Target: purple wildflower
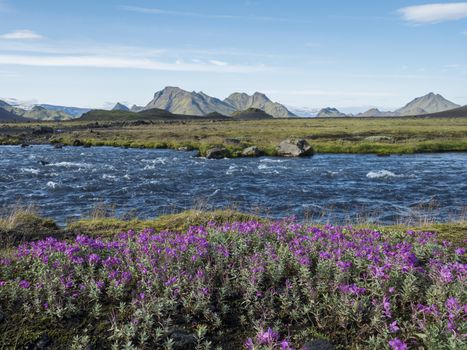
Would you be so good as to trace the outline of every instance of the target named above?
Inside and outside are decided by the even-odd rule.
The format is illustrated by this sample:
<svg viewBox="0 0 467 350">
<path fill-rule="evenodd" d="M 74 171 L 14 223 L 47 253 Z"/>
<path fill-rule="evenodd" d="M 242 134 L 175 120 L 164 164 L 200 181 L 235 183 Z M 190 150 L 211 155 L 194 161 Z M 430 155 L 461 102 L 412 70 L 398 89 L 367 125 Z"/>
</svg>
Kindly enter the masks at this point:
<svg viewBox="0 0 467 350">
<path fill-rule="evenodd" d="M 99 263 L 100 262 L 100 258 L 97 254 L 93 253 L 88 256 L 88 263 L 91 265 L 95 265 Z"/>
<path fill-rule="evenodd" d="M 293 350 L 288 341 L 284 339 L 280 344 L 281 348 L 281 350 Z"/>
<path fill-rule="evenodd" d="M 250 338 L 248 338 L 244 345 L 245 345 L 245 347 L 249 350 L 253 350 L 254 348 L 254 344 L 252 339 Z"/>
<path fill-rule="evenodd" d="M 393 321 L 389 326 L 389 331 L 392 333 L 397 333 L 400 329 L 397 323 L 397 321 Z"/>
<path fill-rule="evenodd" d="M 406 343 L 401 340 L 397 338 L 395 338 L 391 340 L 390 339 L 389 344 L 392 350 L 407 350 L 408 348 L 406 344 Z"/>
<path fill-rule="evenodd" d="M 385 295 L 383 298 L 383 311 L 384 315 L 388 318 L 390 318 L 392 317 L 391 310 L 391 304 L 389 298 L 388 299 Z"/>
<path fill-rule="evenodd" d="M 21 280 L 19 283 L 19 287 L 23 289 L 28 289 L 30 286 L 30 282 L 29 282 L 26 280 Z"/>
<path fill-rule="evenodd" d="M 265 331 L 260 331 L 257 335 L 257 340 L 260 345 L 271 345 L 276 341 L 277 341 L 279 336 L 277 332 L 273 331 L 270 327 Z"/>
<path fill-rule="evenodd" d="M 459 248 L 455 249 L 455 254 L 461 256 L 465 255 L 465 248 Z"/>
</svg>

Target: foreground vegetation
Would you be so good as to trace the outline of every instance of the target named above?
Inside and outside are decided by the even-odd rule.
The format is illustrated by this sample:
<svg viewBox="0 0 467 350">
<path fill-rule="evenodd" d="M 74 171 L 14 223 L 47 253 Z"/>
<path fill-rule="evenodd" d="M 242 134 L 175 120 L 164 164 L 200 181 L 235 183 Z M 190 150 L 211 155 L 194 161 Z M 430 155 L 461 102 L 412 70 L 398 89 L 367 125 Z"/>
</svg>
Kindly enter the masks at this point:
<svg viewBox="0 0 467 350">
<path fill-rule="evenodd" d="M 304 138 L 312 145 L 316 152 L 325 153 L 362 153 L 395 154 L 425 152 L 467 151 L 467 118 L 417 118 L 332 118 L 252 120 L 200 120 L 145 122 L 122 122 L 118 123 L 102 122 L 96 123 L 70 122 L 47 124 L 61 131 L 52 135 L 31 135 L 31 131 L 38 126 L 33 124 L 20 124 L 15 129 L 11 125 L 0 127 L 0 144 L 19 144 L 25 142 L 35 142 L 44 143 L 48 142 L 61 143 L 66 145 L 81 144 L 99 146 L 104 145 L 129 147 L 198 149 L 203 156 L 208 148 L 218 145 L 225 146 L 232 157 L 238 156 L 240 151 L 249 146 L 258 146 L 266 155 L 277 155 L 276 146 L 283 140 L 289 138 Z"/>
<path fill-rule="evenodd" d="M 202 212 L 191 211 L 147 221 L 125 221 L 109 218 L 95 218 L 70 224 L 66 230 L 60 230 L 49 220 L 39 218 L 32 210 L 19 211 L 0 221 L 0 231 L 17 232 L 29 227 L 48 228 L 53 238 L 26 236 L 35 242 L 16 243 L 0 253 L 0 348 L 141 349 L 215 349 L 301 349 L 320 338 L 340 349 L 400 349 L 417 348 L 440 349 L 462 349 L 465 344 L 467 309 L 465 243 L 466 223 L 456 223 L 456 243 L 445 242 L 434 233 L 390 227 L 376 229 L 300 224 L 290 220 L 274 222 L 231 211 Z"/>
</svg>

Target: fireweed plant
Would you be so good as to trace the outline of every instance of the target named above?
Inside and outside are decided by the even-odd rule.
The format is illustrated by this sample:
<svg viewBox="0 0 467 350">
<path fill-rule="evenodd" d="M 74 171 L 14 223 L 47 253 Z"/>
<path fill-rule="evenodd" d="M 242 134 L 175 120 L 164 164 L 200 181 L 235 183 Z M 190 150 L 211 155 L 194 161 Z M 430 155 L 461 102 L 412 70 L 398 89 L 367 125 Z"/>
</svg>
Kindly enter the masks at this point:
<svg viewBox="0 0 467 350">
<path fill-rule="evenodd" d="M 222 225 L 211 223 L 204 227 L 192 227 L 185 233 L 162 232 L 157 233 L 150 229 L 122 233 L 109 240 L 79 236 L 72 242 L 50 238 L 20 246 L 13 258 L 0 260 L 0 306 L 5 319 L 0 325 L 3 336 L 20 324 L 26 327 L 39 321 L 54 326 L 69 320 L 78 319 L 75 333 L 69 344 L 59 344 L 63 348 L 99 344 L 105 348 L 134 349 L 174 348 L 174 340 L 170 337 L 176 329 L 193 337 L 194 349 L 224 348 L 227 340 L 237 338 L 239 349 L 303 349 L 309 340 L 325 337 L 338 348 L 361 349 L 465 349 L 467 333 L 467 297 L 466 293 L 467 269 L 464 249 L 452 247 L 448 242 L 438 242 L 434 234 L 429 232 L 383 233 L 374 230 L 327 226 L 321 228 L 297 224 L 292 219 L 271 223 L 248 222 Z M 0 339 L 5 345 L 9 339 Z"/>
</svg>

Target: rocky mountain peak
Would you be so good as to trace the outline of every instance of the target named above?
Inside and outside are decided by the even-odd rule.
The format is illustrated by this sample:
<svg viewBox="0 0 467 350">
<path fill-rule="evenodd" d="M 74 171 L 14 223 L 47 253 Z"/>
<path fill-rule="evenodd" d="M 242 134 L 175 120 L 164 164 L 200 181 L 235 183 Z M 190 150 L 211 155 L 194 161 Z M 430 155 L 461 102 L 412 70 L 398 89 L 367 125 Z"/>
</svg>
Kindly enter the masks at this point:
<svg viewBox="0 0 467 350">
<path fill-rule="evenodd" d="M 230 116 L 237 111 L 243 111 L 249 108 L 258 108 L 275 117 L 283 118 L 295 116 L 283 106 L 277 103 L 273 103 L 264 93 L 256 92 L 251 96 L 245 93 L 233 93 L 223 101 L 215 97 L 210 96 L 203 92 L 189 92 L 177 87 L 167 87 L 162 90 L 155 93 L 153 100 L 149 102 L 145 109 L 157 108 L 166 110 L 176 114 L 180 114 L 204 116 L 214 112 Z"/>
<path fill-rule="evenodd" d="M 440 112 L 460 107 L 460 106 L 446 99 L 442 95 L 431 92 L 423 96 L 416 98 L 403 107 L 395 111 L 400 115 L 416 115 L 434 113 Z"/>
</svg>

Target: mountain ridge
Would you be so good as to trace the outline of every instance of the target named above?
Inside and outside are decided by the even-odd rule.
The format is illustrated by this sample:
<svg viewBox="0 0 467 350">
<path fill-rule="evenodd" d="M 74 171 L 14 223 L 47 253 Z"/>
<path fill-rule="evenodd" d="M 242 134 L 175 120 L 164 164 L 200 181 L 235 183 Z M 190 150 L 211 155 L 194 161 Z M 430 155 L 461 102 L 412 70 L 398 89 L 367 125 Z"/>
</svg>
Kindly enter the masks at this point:
<svg viewBox="0 0 467 350">
<path fill-rule="evenodd" d="M 256 92 L 251 96 L 245 93 L 234 93 L 223 100 L 208 95 L 201 91 L 199 92 L 194 91 L 190 92 L 177 87 L 171 87 L 169 86 L 155 93 L 153 99 L 145 106 L 145 110 L 153 108 L 164 109 L 172 113 L 180 114 L 204 116 L 213 113 L 219 113 L 223 115 L 230 116 L 235 112 L 247 110 L 249 108 L 255 108 L 260 109 L 276 118 L 283 118 L 294 117 L 295 115 L 289 111 L 286 107 L 278 103 L 272 101 L 264 94 Z"/>
</svg>

